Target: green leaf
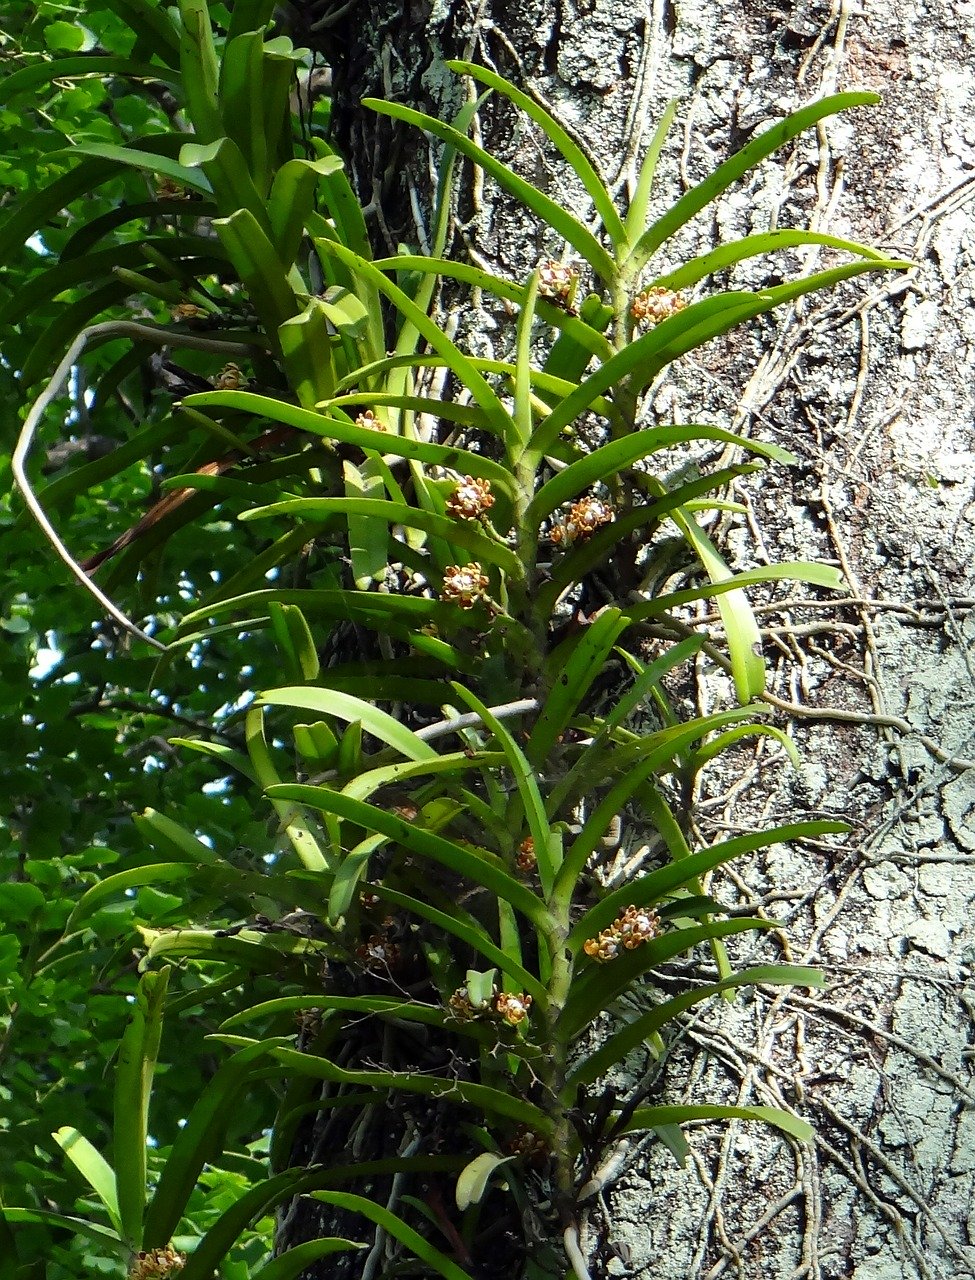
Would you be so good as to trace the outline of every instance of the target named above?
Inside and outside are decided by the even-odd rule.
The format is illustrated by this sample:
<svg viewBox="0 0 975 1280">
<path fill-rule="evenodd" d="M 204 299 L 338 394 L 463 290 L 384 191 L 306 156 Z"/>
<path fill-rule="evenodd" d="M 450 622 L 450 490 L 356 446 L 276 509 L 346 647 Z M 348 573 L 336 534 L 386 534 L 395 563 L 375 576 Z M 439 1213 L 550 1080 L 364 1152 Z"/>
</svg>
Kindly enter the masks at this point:
<svg viewBox="0 0 975 1280">
<path fill-rule="evenodd" d="M 219 63 L 215 47 L 206 0 L 177 0 L 182 23 L 180 37 L 180 61 L 187 112 L 197 138 L 205 145 L 222 137 L 224 128 L 218 106 Z"/>
<path fill-rule="evenodd" d="M 560 735 L 565 731 L 589 689 L 601 673 L 609 654 L 627 623 L 618 609 L 607 607 L 585 631 L 562 670 L 555 676 L 553 686 L 545 699 L 525 748 L 525 754 L 538 770 L 542 770 Z"/>
<path fill-rule="evenodd" d="M 329 689 L 308 688 L 297 686 L 269 690 L 262 693 L 259 698 L 261 705 L 284 706 L 350 722 L 359 721 L 366 730 L 411 760 L 434 760 L 438 753 L 392 716 L 369 703 L 353 696 Z"/>
<path fill-rule="evenodd" d="M 116 1256 L 128 1259 L 130 1252 L 129 1246 L 114 1232 L 106 1228 L 79 1218 L 43 1210 L 30 1208 L 19 1208 L 0 1206 L 0 1214 L 10 1223 L 38 1224 L 66 1230 L 83 1239 L 87 1239 Z M 60 1132 L 76 1132 L 67 1129 Z"/>
<path fill-rule="evenodd" d="M 749 258 L 774 252 L 789 247 L 812 245 L 823 245 L 847 251 L 878 262 L 886 261 L 885 255 L 865 245 L 822 233 L 788 229 L 778 229 L 742 238 L 720 246 L 706 254 L 691 260 L 655 279 L 652 284 L 676 291 L 686 288 L 709 276 Z"/>
<path fill-rule="evenodd" d="M 179 83 L 179 77 L 160 64 L 137 61 L 121 57 L 88 54 L 79 56 L 40 61 L 20 68 L 6 75 L 0 83 L 0 105 L 6 104 L 22 93 L 36 94 L 38 88 L 45 88 L 53 82 L 93 77 L 146 79 L 174 85 Z M 55 23 L 54 26 L 70 25 Z"/>
<path fill-rule="evenodd" d="M 530 209 L 548 226 L 559 234 L 581 254 L 608 288 L 613 289 L 617 274 L 616 264 L 592 233 L 560 205 L 518 176 L 509 168 L 455 129 L 429 116 L 401 105 L 365 97 L 360 105 L 410 124 L 445 141 L 489 174 L 508 192 Z"/>
<path fill-rule="evenodd" d="M 189 407 L 234 409 L 249 413 L 329 439 L 386 455 L 403 457 L 431 463 L 489 479 L 494 487 L 506 493 L 512 494 L 512 482 L 510 474 L 504 467 L 481 455 L 459 448 L 411 440 L 370 429 L 357 427 L 353 423 L 310 411 L 274 398 L 247 392 L 217 391 L 196 394 L 185 398 L 183 404 Z"/>
<path fill-rule="evenodd" d="M 235 142 L 245 160 L 250 175 L 258 192 L 264 194 L 270 182 L 267 140 L 264 129 L 263 81 L 264 61 L 263 33 L 250 29 L 227 40 L 219 60 L 219 78 L 218 99 L 224 132 Z"/>
<path fill-rule="evenodd" d="M 147 843 L 166 858 L 206 865 L 213 865 L 219 862 L 219 857 L 210 847 L 188 830 L 155 809 L 147 808 L 142 814 L 133 816 L 133 822 Z"/>
<path fill-rule="evenodd" d="M 503 861 L 489 851 L 470 845 L 458 843 L 419 828 L 390 812 L 326 788 L 297 784 L 286 784 L 270 789 L 273 797 L 305 804 L 350 820 L 368 830 L 379 832 L 420 856 L 435 862 L 505 898 L 535 924 L 545 924 L 547 915 L 541 901 L 533 892 L 509 873 Z"/>
<path fill-rule="evenodd" d="M 497 395 L 471 362 L 449 338 L 438 324 L 422 312 L 410 298 L 370 262 L 333 241 L 321 241 L 319 245 L 322 252 L 337 259 L 367 284 L 388 298 L 438 354 L 481 408 L 500 437 L 504 439 L 510 429 L 511 419 Z"/>
<path fill-rule="evenodd" d="M 330 332 L 328 318 L 321 298 L 311 298 L 301 313 L 288 319 L 278 327 L 277 334 L 290 386 L 303 409 L 310 410 L 320 401 L 328 400 L 334 393 L 336 375 L 333 338 Z"/>
<path fill-rule="evenodd" d="M 785 562 L 780 564 L 760 567 L 742 572 L 724 581 L 713 582 L 702 588 L 691 588 L 671 593 L 639 605 L 629 607 L 623 611 L 632 623 L 659 616 L 681 605 L 766 581 L 785 580 L 808 582 L 830 590 L 841 591 L 844 586 L 839 570 L 833 566 L 804 562 Z"/>
<path fill-rule="evenodd" d="M 331 512 L 342 512 L 383 522 L 383 527 L 391 523 L 428 532 L 477 556 L 480 561 L 498 565 L 508 574 L 521 576 L 521 565 L 516 555 L 503 543 L 483 533 L 472 523 L 455 519 L 403 503 L 393 502 L 371 497 L 348 496 L 332 498 L 294 498 L 244 512 L 240 516 L 243 521 L 267 518 L 283 514 L 294 514 L 309 520 L 324 520 Z M 388 558 L 384 555 L 381 559 L 384 567 Z M 357 582 L 358 590 L 364 588 Z"/>
<path fill-rule="evenodd" d="M 576 174 L 589 196 L 606 232 L 615 248 L 620 248 L 627 240 L 626 232 L 612 197 L 590 160 L 553 116 L 528 95 L 491 70 L 465 61 L 449 60 L 444 65 L 459 74 L 466 74 L 505 95 L 540 127 Z"/>
<path fill-rule="evenodd" d="M 765 687 L 765 667 L 761 634 L 755 617 L 743 592 L 729 591 L 716 596 L 716 601 L 725 631 L 737 697 L 743 706 L 762 694 Z M 707 536 L 687 510 L 677 509 L 670 513 L 672 519 L 698 557 L 712 584 L 727 582 L 734 576 Z"/>
<path fill-rule="evenodd" d="M 301 814 L 282 802 L 272 800 L 275 810 L 302 865 L 309 871 L 321 871 L 328 868 L 329 861 L 322 849 L 318 836 Z M 280 781 L 274 766 L 264 733 L 264 714 L 261 705 L 255 705 L 248 710 L 245 719 L 245 730 L 248 750 L 259 785 L 266 791 Z"/>
<path fill-rule="evenodd" d="M 565 1097 L 574 1097 L 576 1088 L 581 1084 L 592 1083 L 623 1062 L 626 1056 L 681 1013 L 716 994 L 744 986 L 761 984 L 818 987 L 825 985 L 825 977 L 821 971 L 803 966 L 772 965 L 749 968 L 723 981 L 695 988 L 669 1000 L 663 1001 L 604 1040 L 594 1052 L 585 1056 L 572 1071 L 566 1081 Z"/>
<path fill-rule="evenodd" d="M 284 659 L 288 677 L 294 680 L 316 681 L 319 675 L 320 663 L 313 635 L 306 619 L 298 606 L 270 602 L 269 615 L 277 643 Z"/>
<path fill-rule="evenodd" d="M 253 1280 L 294 1280 L 309 1268 L 311 1263 L 337 1252 L 369 1248 L 367 1244 L 334 1237 L 325 1237 L 294 1246 L 285 1253 L 274 1259 L 254 1273 Z"/>
<path fill-rule="evenodd" d="M 374 888 L 382 900 L 427 920 L 438 928 L 461 939 L 493 964 L 533 998 L 543 1010 L 548 1006 L 548 993 L 544 985 L 508 952 L 495 944 L 478 924 L 456 913 L 444 912 L 417 898 L 392 889 L 380 883 Z"/>
<path fill-rule="evenodd" d="M 586 938 L 597 934 L 631 903 L 638 906 L 652 905 L 678 887 L 734 858 L 775 844 L 828 834 L 842 834 L 850 830 L 846 823 L 826 820 L 787 824 L 721 842 L 637 879 L 610 894 L 594 907 L 590 908 L 574 927 L 567 941 L 567 946 L 574 950 L 580 949 Z"/>
<path fill-rule="evenodd" d="M 739 1119 L 759 1120 L 778 1128 L 802 1142 L 812 1142 L 813 1130 L 808 1123 L 779 1108 L 760 1106 L 729 1106 L 713 1104 L 693 1104 L 673 1106 L 656 1106 L 637 1109 L 618 1132 L 622 1134 L 657 1128 L 662 1125 L 686 1123 L 690 1121 L 714 1119 L 722 1120 Z"/>
<path fill-rule="evenodd" d="M 780 447 L 749 439 L 717 427 L 700 424 L 656 427 L 637 432 L 599 447 L 560 471 L 540 489 L 533 499 L 526 514 L 526 522 L 537 524 L 558 507 L 594 483 L 605 480 L 629 467 L 638 460 L 675 445 L 689 445 L 698 441 L 711 440 L 737 445 L 750 452 L 787 464 L 796 462 L 795 456 Z"/>
<path fill-rule="evenodd" d="M 367 874 L 372 855 L 388 843 L 385 837 L 371 834 L 342 856 L 334 876 L 328 897 L 327 918 L 329 923 L 337 926 L 346 915 L 357 893 L 362 878 Z"/>
<path fill-rule="evenodd" d="M 478 714 L 486 728 L 494 735 L 505 754 L 517 788 L 532 837 L 542 891 L 546 899 L 551 895 L 555 877 L 562 862 L 561 842 L 551 828 L 535 775 L 535 769 L 504 724 L 471 691 L 453 681 L 451 687 L 459 698 L 469 707 Z"/>
<path fill-rule="evenodd" d="M 272 229 L 272 241 L 280 259 L 286 268 L 292 265 L 297 257 L 308 216 L 313 207 L 316 189 L 320 181 L 342 169 L 342 161 L 336 156 L 327 156 L 315 161 L 292 159 L 280 168 L 274 176 L 267 207 Z"/>
<path fill-rule="evenodd" d="M 146 866 L 134 867 L 96 881 L 77 901 L 65 925 L 65 934 L 75 930 L 104 900 L 126 893 L 130 889 L 148 885 L 171 883 L 188 879 L 196 875 L 199 869 L 195 864 L 186 861 L 152 863 Z"/>
<path fill-rule="evenodd" d="M 472 1160 L 462 1171 L 457 1180 L 455 1191 L 455 1200 L 458 1210 L 464 1212 L 472 1205 L 480 1203 L 484 1196 L 491 1178 L 498 1168 L 512 1161 L 514 1156 L 503 1156 L 490 1152 L 483 1152 Z"/>
<path fill-rule="evenodd" d="M 303 1168 L 292 1169 L 262 1181 L 248 1190 L 226 1209 L 198 1243 L 179 1276 L 181 1280 L 212 1280 L 220 1265 L 248 1227 L 286 1199 L 301 1195 L 327 1181 L 327 1174 L 320 1170 L 310 1173 Z M 359 1247 L 350 1242 L 349 1248 Z"/>
<path fill-rule="evenodd" d="M 44 26 L 44 39 L 47 46 L 52 49 L 74 51 L 82 49 L 85 43 L 86 36 L 84 28 L 79 25 L 63 21 L 56 21 Z"/>
<path fill-rule="evenodd" d="M 259 222 L 247 208 L 241 208 L 228 217 L 214 220 L 212 225 L 268 331 L 275 334 L 285 322 L 299 314 L 301 308 L 289 283 L 285 269 Z"/>
<path fill-rule="evenodd" d="M 8 924 L 27 922 L 43 908 L 46 902 L 45 894 L 34 884 L 25 881 L 17 882 L 0 883 L 0 917 Z M 12 627 L 7 629 L 16 634 L 16 629 Z"/>
<path fill-rule="evenodd" d="M 317 1191 L 311 1193 L 313 1198 L 362 1215 L 379 1226 L 391 1236 L 399 1240 L 421 1261 L 448 1280 L 471 1280 L 470 1275 L 435 1248 L 401 1219 L 387 1209 L 364 1197 L 346 1193 Z"/>
<path fill-rule="evenodd" d="M 121 1234 L 136 1249 L 141 1248 L 147 1183 L 148 1110 L 162 1030 L 163 1015 L 170 970 L 165 968 L 157 972 L 146 972 L 140 979 L 134 1011 L 119 1048 L 114 1101 L 114 1139 L 115 1175 Z"/>
<path fill-rule="evenodd" d="M 707 178 L 685 194 L 642 234 L 624 268 L 630 278 L 637 278 L 658 248 L 687 222 L 739 179 L 790 140 L 828 116 L 852 107 L 878 103 L 881 99 L 876 93 L 842 93 L 825 98 L 794 113 L 761 134 L 719 167 Z"/>
<path fill-rule="evenodd" d="M 82 1175 L 105 1207 L 114 1226 L 120 1233 L 122 1229 L 117 1195 L 115 1174 L 108 1162 L 78 1130 L 70 1126 L 64 1126 L 52 1135 L 67 1157 Z M 72 1219 L 63 1219 L 57 1214 L 58 1220 L 67 1224 Z"/>
<path fill-rule="evenodd" d="M 151 139 L 144 139 L 145 147 L 97 143 L 79 143 L 67 151 L 55 153 L 52 159 L 65 159 L 86 156 L 111 162 L 111 167 L 99 181 L 103 181 L 107 178 L 117 176 L 117 165 L 127 166 L 168 178 L 182 186 L 208 196 L 211 191 L 210 185 L 199 171 L 179 162 L 167 155 L 156 153 L 148 149 Z M 85 168 L 84 173 L 88 177 L 101 171 Z M 51 192 L 55 183 L 46 191 Z"/>
<path fill-rule="evenodd" d="M 633 197 L 625 219 L 625 230 L 627 245 L 634 245 L 639 239 L 645 228 L 656 169 L 660 154 L 679 104 L 679 99 L 672 99 L 667 103 L 643 160 Z"/>
<path fill-rule="evenodd" d="M 144 1248 L 163 1248 L 175 1234 L 205 1162 L 216 1159 L 222 1149 L 223 1136 L 237 1106 L 240 1090 L 252 1082 L 256 1070 L 274 1042 L 250 1044 L 221 1064 L 204 1088 L 176 1137 L 145 1215 Z"/>
</svg>

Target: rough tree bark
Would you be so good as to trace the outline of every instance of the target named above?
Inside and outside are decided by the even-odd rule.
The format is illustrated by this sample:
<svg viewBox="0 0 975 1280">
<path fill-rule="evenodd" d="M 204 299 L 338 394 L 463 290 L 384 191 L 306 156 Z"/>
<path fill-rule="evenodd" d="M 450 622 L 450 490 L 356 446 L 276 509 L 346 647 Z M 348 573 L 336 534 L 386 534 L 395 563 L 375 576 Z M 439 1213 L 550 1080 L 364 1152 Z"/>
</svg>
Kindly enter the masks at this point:
<svg viewBox="0 0 975 1280">
<path fill-rule="evenodd" d="M 667 98 L 684 99 L 660 177 L 670 200 L 770 120 L 835 89 L 878 89 L 884 103 L 831 122 L 727 195 L 712 220 L 699 220 L 674 252 L 699 251 L 723 235 L 800 224 L 873 243 L 919 263 L 910 275 L 857 282 L 688 357 L 657 389 L 657 420 L 711 421 L 788 445 L 802 462 L 741 486 L 750 517 L 728 528 L 725 544 L 737 566 L 809 556 L 839 562 L 851 587 L 848 602 L 811 601 L 801 588 L 776 594 L 764 616 L 779 722 L 792 730 L 805 762 L 798 778 L 766 743 L 708 778 L 695 815 L 704 837 L 781 815 L 840 813 L 855 824 L 843 851 L 779 849 L 716 886 L 722 899 L 784 920 L 757 953 L 825 965 L 833 979 L 826 994 L 750 995 L 696 1017 L 660 1085 L 671 1098 L 794 1103 L 818 1130 L 814 1147 L 802 1150 L 753 1125 L 694 1132 L 692 1164 L 682 1172 L 655 1146 L 643 1152 L 604 1197 L 614 1239 L 623 1247 L 604 1273 L 644 1278 L 791 1277 L 813 1280 L 952 1280 L 975 1275 L 975 1084 L 972 1079 L 975 937 L 975 755 L 970 647 L 975 627 L 971 522 L 975 512 L 973 255 L 975 7 L 966 0 L 876 0 L 867 13 L 844 0 L 776 5 L 737 0 L 531 0 L 395 4 L 371 0 L 331 30 L 327 54 L 336 67 L 336 123 L 381 237 L 421 244 L 431 176 L 426 143 L 356 109 L 360 95 L 388 96 L 443 116 L 459 104 L 458 85 L 441 64 L 448 55 L 484 60 L 545 99 L 591 152 L 622 197 Z M 522 279 L 549 245 L 507 198 L 466 174 L 458 206 L 457 240 L 500 273 Z M 533 126 L 492 105 L 481 116 L 486 144 L 565 200 L 577 200 Z M 458 320 L 471 346 L 491 348 L 496 319 L 469 306 Z M 697 695 L 705 706 L 715 693 L 715 675 L 702 667 Z M 767 266 L 737 277 L 745 286 L 768 280 Z M 308 1280 L 341 1275 L 330 1258 Z"/>
</svg>

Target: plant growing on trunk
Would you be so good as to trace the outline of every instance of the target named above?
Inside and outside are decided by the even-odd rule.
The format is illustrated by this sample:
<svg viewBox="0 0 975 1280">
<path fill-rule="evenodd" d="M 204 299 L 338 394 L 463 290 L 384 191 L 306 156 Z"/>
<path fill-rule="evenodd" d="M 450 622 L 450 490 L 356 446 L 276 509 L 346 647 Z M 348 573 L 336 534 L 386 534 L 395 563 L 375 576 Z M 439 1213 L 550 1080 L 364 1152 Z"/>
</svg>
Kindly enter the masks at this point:
<svg viewBox="0 0 975 1280">
<path fill-rule="evenodd" d="M 395 103 L 365 104 L 441 137 L 446 147 L 432 254 L 372 259 L 364 219 L 334 155 L 292 159 L 279 127 L 283 48 L 264 37 L 271 6 L 237 5 L 230 30 L 216 39 L 203 3 L 183 0 L 170 61 L 196 134 L 178 151 L 87 148 L 93 162 L 135 165 L 177 180 L 202 195 L 218 241 L 163 246 L 165 277 L 196 257 L 243 288 L 250 327 L 233 339 L 254 352 L 271 393 L 228 386 L 184 396 L 172 419 L 250 446 L 273 437 L 293 446 L 284 465 L 234 477 L 199 466 L 171 481 L 179 492 L 243 499 L 242 520 L 274 530 L 266 551 L 155 640 L 168 665 L 221 630 L 271 632 L 289 683 L 262 691 L 246 715 L 246 749 L 186 740 L 264 791 L 290 847 L 265 874 L 238 875 L 175 821 L 154 813 L 141 819 L 154 859 L 101 883 L 79 907 L 141 883 L 184 882 L 247 908 L 249 894 L 289 917 L 248 928 L 145 931 L 145 966 L 175 958 L 225 967 L 224 992 L 243 970 L 278 976 L 283 994 L 231 1013 L 217 1038 L 274 1078 L 286 1076 L 271 1149 L 274 1195 L 305 1193 L 377 1228 L 372 1274 L 407 1253 L 424 1272 L 459 1280 L 482 1273 L 496 1223 L 536 1222 L 535 1234 L 505 1237 L 505 1274 L 589 1276 L 580 1222 L 630 1134 L 651 1133 L 684 1159 L 684 1121 L 741 1117 L 765 1120 L 801 1141 L 810 1131 L 800 1118 L 776 1108 L 655 1103 L 650 1075 L 610 1090 L 645 1045 L 660 1056 L 685 1010 L 751 982 L 819 984 L 819 972 L 787 965 L 733 970 L 721 940 L 770 922 L 726 915 L 703 883 L 713 869 L 778 841 L 843 832 L 841 822 L 798 822 L 692 849 L 682 799 L 705 764 L 746 734 L 785 735 L 755 718 L 766 672 L 747 587 L 783 578 L 839 589 L 835 569 L 805 562 L 734 572 L 706 532 L 708 512 L 738 510 L 726 494 L 735 478 L 791 459 L 783 449 L 712 426 L 647 423 L 644 394 L 673 360 L 763 313 L 863 272 L 902 267 L 865 247 L 817 232 L 776 231 L 724 245 L 673 270 L 654 273 L 655 255 L 681 227 L 775 150 L 834 112 L 874 101 L 871 94 L 837 94 L 773 125 L 653 222 L 648 220 L 654 169 L 676 106 L 667 107 L 628 208 L 620 212 L 593 167 L 553 117 L 493 71 L 451 63 L 527 113 L 575 173 L 601 223 L 598 233 L 467 138 L 473 107 L 449 125 Z M 445 256 L 452 165 L 458 154 L 481 166 L 576 254 L 577 267 L 545 259 L 525 282 L 505 280 Z M 430 313 L 440 279 L 492 292 L 514 312 L 509 360 L 468 356 Z M 758 292 L 704 288 L 714 275 L 755 256 L 810 243 L 845 253 L 853 260 Z M 689 720 L 669 691 L 681 667 L 706 647 L 732 674 L 737 705 Z M 665 998 L 653 974 L 700 944 L 710 945 L 718 977 Z M 314 1113 L 327 1115 L 340 1160 L 289 1173 L 295 1139 Z M 186 1260 L 184 1280 L 205 1280 L 242 1221 L 240 1208 L 221 1217 Z M 180 1198 L 157 1195 L 140 1247 L 166 1249 L 179 1218 Z M 394 1105 L 396 1150 L 357 1158 L 358 1137 Z M 664 459 L 695 457 L 715 444 L 748 458 L 688 477 Z M 316 558 L 313 585 L 264 585 L 303 546 Z M 691 633 L 681 607 L 714 596 L 723 626 Z M 246 76 L 257 68 L 276 97 L 244 116 Z M 20 475 L 33 430 L 54 392 L 43 390 L 21 440 Z M 459 394 L 446 398 L 429 390 L 427 370 L 449 374 Z M 122 282 L 156 295 L 173 285 L 152 275 Z M 31 368 L 40 374 L 52 346 L 46 339 Z M 649 732 L 634 713 L 653 708 Z M 68 277 L 55 265 L 50 290 Z"/>
</svg>

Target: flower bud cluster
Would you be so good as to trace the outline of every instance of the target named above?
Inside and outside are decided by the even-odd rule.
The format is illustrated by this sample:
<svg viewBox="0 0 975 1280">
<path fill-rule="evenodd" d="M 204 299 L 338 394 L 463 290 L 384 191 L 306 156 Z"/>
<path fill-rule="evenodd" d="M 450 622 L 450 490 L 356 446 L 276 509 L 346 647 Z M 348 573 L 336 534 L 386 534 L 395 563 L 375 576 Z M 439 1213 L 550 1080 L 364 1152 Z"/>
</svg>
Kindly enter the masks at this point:
<svg viewBox="0 0 975 1280">
<path fill-rule="evenodd" d="M 366 408 L 355 417 L 355 424 L 357 427 L 385 432 L 387 428 L 377 419 L 373 410 Z"/>
<path fill-rule="evenodd" d="M 171 1244 L 166 1247 L 139 1251 L 134 1257 L 130 1267 L 128 1280 L 163 1280 L 163 1278 L 176 1275 L 183 1270 L 186 1263 L 186 1255 L 174 1249 Z"/>
<path fill-rule="evenodd" d="M 457 604 L 464 609 L 470 609 L 486 598 L 489 579 L 483 572 L 479 563 L 473 562 L 465 566 L 448 565 L 443 581 L 442 598 L 445 602 Z"/>
<path fill-rule="evenodd" d="M 571 305 L 578 277 L 573 269 L 550 259 L 540 262 L 538 266 L 538 295 L 566 308 Z"/>
<path fill-rule="evenodd" d="M 547 1160 L 551 1153 L 549 1145 L 544 1138 L 523 1124 L 518 1126 L 513 1136 L 506 1145 L 507 1151 L 532 1167 L 537 1168 Z"/>
<path fill-rule="evenodd" d="M 188 302 L 183 302 L 174 305 L 171 309 L 171 316 L 173 320 L 178 323 L 194 319 L 202 319 L 207 317 L 208 313 L 204 308 L 194 303 Z"/>
<path fill-rule="evenodd" d="M 356 948 L 356 955 L 368 972 L 385 974 L 400 967 L 403 962 L 402 949 L 391 935 L 390 931 L 395 922 L 392 917 L 388 917 L 383 922 L 383 931 L 374 933 Z"/>
<path fill-rule="evenodd" d="M 227 363 L 210 381 L 215 388 L 223 390 L 234 390 L 247 388 L 249 381 L 239 366 L 234 363 Z"/>
<path fill-rule="evenodd" d="M 493 1008 L 496 1015 L 509 1025 L 517 1026 L 527 1018 L 532 1001 L 532 997 L 524 993 L 499 993 L 494 1000 Z"/>
<path fill-rule="evenodd" d="M 597 937 L 586 940 L 583 948 L 586 955 L 600 963 L 605 963 L 615 958 L 623 950 L 632 950 L 658 936 L 661 931 L 659 914 L 651 908 L 638 908 L 631 905 L 605 930 L 601 931 Z"/>
<path fill-rule="evenodd" d="M 529 836 L 520 843 L 516 859 L 516 867 L 523 874 L 530 874 L 537 865 L 537 858 L 535 850 L 533 837 Z"/>
<path fill-rule="evenodd" d="M 490 995 L 480 1000 L 472 1000 L 468 986 L 463 986 L 454 991 L 448 1001 L 450 1012 L 458 1021 L 468 1021 L 484 1018 L 493 1018 L 503 1021 L 511 1026 L 517 1026 L 527 1018 L 533 1001 L 531 996 L 525 993 L 513 993 L 501 992 L 494 986 Z"/>
<path fill-rule="evenodd" d="M 640 325 L 651 328 L 686 308 L 687 302 L 680 293 L 660 286 L 655 286 L 643 291 L 634 300 L 631 307 L 631 316 Z"/>
<path fill-rule="evenodd" d="M 446 513 L 453 518 L 468 520 L 476 520 L 484 517 L 496 501 L 490 491 L 490 482 L 483 478 L 473 478 L 469 475 L 462 478 L 448 497 L 446 503 Z"/>
<path fill-rule="evenodd" d="M 599 528 L 612 522 L 616 516 L 612 505 L 598 498 L 589 496 L 581 499 L 571 506 L 566 521 L 551 528 L 550 537 L 555 544 L 571 545 L 580 541 L 586 541 Z"/>
</svg>

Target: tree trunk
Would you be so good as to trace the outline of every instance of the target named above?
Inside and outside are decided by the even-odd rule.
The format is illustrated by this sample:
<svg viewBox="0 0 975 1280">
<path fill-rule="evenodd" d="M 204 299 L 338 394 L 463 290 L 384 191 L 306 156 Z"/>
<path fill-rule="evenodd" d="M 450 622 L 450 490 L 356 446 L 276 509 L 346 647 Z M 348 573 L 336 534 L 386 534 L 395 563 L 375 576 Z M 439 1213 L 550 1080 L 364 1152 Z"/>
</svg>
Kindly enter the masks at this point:
<svg viewBox="0 0 975 1280">
<path fill-rule="evenodd" d="M 753 1125 L 691 1131 L 692 1161 L 681 1171 L 657 1144 L 638 1152 L 606 1194 L 588 1242 L 595 1274 L 647 1278 L 794 1277 L 812 1280 L 946 1280 L 975 1275 L 972 1037 L 975 875 L 971 638 L 975 375 L 970 202 L 975 190 L 970 63 L 975 14 L 952 0 L 900 6 L 881 0 L 866 14 L 846 4 L 770 7 L 745 1 L 575 0 L 394 5 L 377 1 L 355 8 L 325 52 L 336 69 L 335 129 L 375 218 L 377 245 L 424 245 L 431 173 L 426 140 L 357 108 L 361 95 L 389 97 L 448 120 L 464 96 L 442 59 L 459 56 L 491 65 L 550 105 L 594 158 L 622 203 L 667 98 L 683 98 L 657 182 L 668 203 L 774 118 L 835 90 L 876 89 L 884 101 L 826 124 L 727 193 L 714 217 L 698 219 L 671 252 L 687 253 L 768 226 L 806 226 L 878 245 L 920 264 L 914 272 L 855 281 L 721 340 L 677 364 L 655 394 L 656 421 L 712 422 L 786 445 L 801 461 L 740 484 L 749 518 L 730 521 L 724 541 L 734 567 L 807 557 L 839 563 L 851 588 L 841 607 L 795 586 L 763 614 L 778 722 L 793 733 L 804 763 L 797 775 L 765 741 L 709 773 L 692 815 L 702 837 L 804 815 L 844 815 L 854 826 L 843 851 L 781 847 L 712 887 L 725 902 L 784 922 L 738 961 L 791 959 L 825 966 L 832 981 L 825 994 L 754 992 L 692 1019 L 660 1082 L 664 1098 L 794 1105 L 817 1130 L 808 1148 Z M 463 171 L 455 241 L 500 274 L 523 280 L 539 258 L 561 253 L 494 184 Z M 580 199 L 532 124 L 494 101 L 481 110 L 483 144 L 578 211 Z M 281 1242 L 354 1231 L 347 1221 L 297 1202 Z M 357 1159 L 401 1151 L 417 1118 L 401 1115 L 361 1138 Z M 467 302 L 456 321 L 480 355 L 491 351 L 497 319 Z M 304 1272 L 308 1280 L 363 1275 L 361 1255 L 334 1255 Z M 491 1264 L 467 1261 L 472 1276 L 520 1275 L 505 1235 Z M 333 1111 L 299 1134 L 294 1160 L 313 1160 Z M 427 1115 L 419 1127 L 447 1142 L 451 1117 Z M 715 674 L 702 667 L 697 695 L 705 709 L 715 696 Z M 747 285 L 769 283 L 774 265 L 762 260 Z"/>
</svg>

